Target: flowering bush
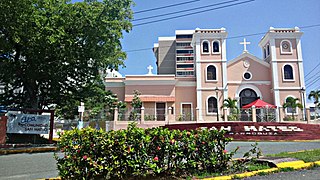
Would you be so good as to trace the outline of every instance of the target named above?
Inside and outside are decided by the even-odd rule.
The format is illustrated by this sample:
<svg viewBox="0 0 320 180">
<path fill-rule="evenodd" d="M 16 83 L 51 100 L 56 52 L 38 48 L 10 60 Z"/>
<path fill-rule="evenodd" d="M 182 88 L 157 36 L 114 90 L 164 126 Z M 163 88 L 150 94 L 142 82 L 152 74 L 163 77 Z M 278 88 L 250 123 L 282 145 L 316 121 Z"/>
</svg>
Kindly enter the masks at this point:
<svg viewBox="0 0 320 180">
<path fill-rule="evenodd" d="M 130 124 L 127 130 L 123 130 L 104 132 L 105 131 L 88 128 L 80 130 L 76 129 L 60 134 L 60 140 L 58 143 L 58 149 L 63 152 L 63 156 L 55 155 L 60 176 L 66 179 L 95 179 L 99 178 L 110 179 L 122 179 L 139 178 L 157 176 L 185 176 L 196 173 L 205 171 L 210 173 L 221 172 L 228 170 L 232 164 L 231 159 L 237 149 L 230 152 L 226 151 L 226 146 L 232 139 L 226 138 L 223 131 L 203 129 L 191 130 L 192 131 L 169 130 L 161 127 L 149 129 L 138 128 L 135 124 Z"/>
</svg>

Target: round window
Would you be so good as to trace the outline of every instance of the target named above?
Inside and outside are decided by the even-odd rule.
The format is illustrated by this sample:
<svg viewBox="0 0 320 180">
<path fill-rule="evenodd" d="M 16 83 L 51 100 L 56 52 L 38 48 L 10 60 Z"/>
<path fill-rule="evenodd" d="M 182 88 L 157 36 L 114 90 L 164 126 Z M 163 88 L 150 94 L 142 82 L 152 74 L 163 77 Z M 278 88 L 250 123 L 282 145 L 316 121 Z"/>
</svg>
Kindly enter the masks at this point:
<svg viewBox="0 0 320 180">
<path fill-rule="evenodd" d="M 243 76 L 245 80 L 250 80 L 252 77 L 251 73 L 249 72 L 245 72 Z"/>
</svg>

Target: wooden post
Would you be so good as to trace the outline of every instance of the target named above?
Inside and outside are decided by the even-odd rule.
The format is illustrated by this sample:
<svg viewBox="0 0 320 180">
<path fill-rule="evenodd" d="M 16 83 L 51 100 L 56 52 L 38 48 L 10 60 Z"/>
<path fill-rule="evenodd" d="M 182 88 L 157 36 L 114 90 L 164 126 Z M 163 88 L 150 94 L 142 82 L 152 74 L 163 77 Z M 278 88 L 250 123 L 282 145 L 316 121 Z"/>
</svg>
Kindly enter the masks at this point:
<svg viewBox="0 0 320 180">
<path fill-rule="evenodd" d="M 256 107 L 254 106 L 252 106 L 252 120 L 253 122 L 257 122 L 256 117 Z"/>
</svg>

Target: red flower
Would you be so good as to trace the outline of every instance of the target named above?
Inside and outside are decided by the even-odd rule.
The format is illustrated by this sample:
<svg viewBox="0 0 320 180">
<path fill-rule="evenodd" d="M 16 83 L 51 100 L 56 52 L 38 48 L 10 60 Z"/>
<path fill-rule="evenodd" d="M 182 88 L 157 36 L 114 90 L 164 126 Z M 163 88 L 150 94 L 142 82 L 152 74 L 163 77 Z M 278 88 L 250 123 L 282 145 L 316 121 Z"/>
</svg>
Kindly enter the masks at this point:
<svg viewBox="0 0 320 180">
<path fill-rule="evenodd" d="M 80 153 L 80 150 L 77 150 L 77 153 Z"/>
<path fill-rule="evenodd" d="M 154 157 L 153 161 L 154 159 L 154 161 L 158 161 L 158 157 L 156 157 L 158 156 Z"/>
<path fill-rule="evenodd" d="M 175 143 L 175 139 L 173 139 L 169 142 L 172 144 L 174 144 Z"/>
<path fill-rule="evenodd" d="M 88 158 L 85 154 L 83 157 L 84 161 L 85 160 Z"/>
<path fill-rule="evenodd" d="M 202 144 L 205 144 L 204 140 L 203 142 L 202 140 Z"/>
<path fill-rule="evenodd" d="M 162 149 L 158 146 L 157 149 L 158 151 Z"/>
<path fill-rule="evenodd" d="M 223 152 L 225 155 L 228 151 L 227 150 L 223 150 Z"/>
</svg>

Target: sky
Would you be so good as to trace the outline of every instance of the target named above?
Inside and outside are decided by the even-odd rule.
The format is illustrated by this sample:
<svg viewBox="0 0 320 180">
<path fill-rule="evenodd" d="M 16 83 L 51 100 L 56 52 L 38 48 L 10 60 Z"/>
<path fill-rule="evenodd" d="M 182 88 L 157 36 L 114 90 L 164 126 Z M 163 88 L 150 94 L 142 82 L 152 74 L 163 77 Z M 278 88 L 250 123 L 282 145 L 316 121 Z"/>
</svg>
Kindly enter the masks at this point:
<svg viewBox="0 0 320 180">
<path fill-rule="evenodd" d="M 243 45 L 238 44 L 245 38 L 252 44 L 246 46 L 250 53 L 260 58 L 262 57 L 262 52 L 258 44 L 263 35 L 270 27 L 281 28 L 293 28 L 297 26 L 304 33 L 301 39 L 302 43 L 302 53 L 304 64 L 304 69 L 307 88 L 307 92 L 316 88 L 320 89 L 320 0 L 240 0 L 236 1 L 226 0 L 135 0 L 135 6 L 131 8 L 136 12 L 176 4 L 184 3 L 183 5 L 151 11 L 134 14 L 134 18 L 132 31 L 128 33 L 124 33 L 124 38 L 121 40 L 123 49 L 127 54 L 127 58 L 125 62 L 126 67 L 118 70 L 123 75 L 139 75 L 148 73 L 147 65 L 154 66 L 153 73 L 156 74 L 156 59 L 152 50 L 154 43 L 157 43 L 159 37 L 175 36 L 175 30 L 193 30 L 197 28 L 206 29 L 215 29 L 224 27 L 228 33 L 227 46 L 227 60 L 229 61 L 240 55 L 243 50 Z M 201 13 L 174 19 L 169 17 L 197 12 L 201 11 Z M 169 20 L 141 25 L 136 24 L 162 19 L 168 18 Z M 214 10 L 208 10 L 214 8 L 244 2 L 243 4 L 236 5 Z M 209 7 L 210 5 L 218 3 L 229 2 L 229 3 L 218 6 Z M 137 21 L 139 19 L 148 17 L 151 16 L 157 16 L 157 17 L 145 20 Z M 177 11 L 184 11 L 181 13 L 175 13 L 166 17 L 164 14 L 172 13 Z M 197 7 L 207 6 L 207 8 L 195 10 Z M 264 33 L 258 35 L 251 34 Z M 319 75 L 319 81 L 316 80 Z"/>
</svg>

